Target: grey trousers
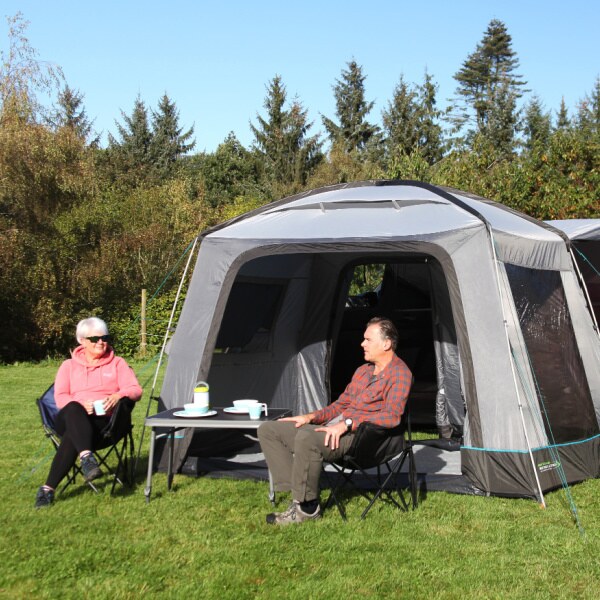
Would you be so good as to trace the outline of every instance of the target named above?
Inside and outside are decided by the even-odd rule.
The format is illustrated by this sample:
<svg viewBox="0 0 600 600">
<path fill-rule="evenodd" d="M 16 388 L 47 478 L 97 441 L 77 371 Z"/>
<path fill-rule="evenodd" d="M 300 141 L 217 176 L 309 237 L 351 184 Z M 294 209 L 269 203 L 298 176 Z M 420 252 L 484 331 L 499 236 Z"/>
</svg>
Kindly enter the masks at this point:
<svg viewBox="0 0 600 600">
<path fill-rule="evenodd" d="M 349 433 L 341 437 L 339 449 L 333 450 L 324 445 L 325 433 L 314 430 L 321 426 L 310 424 L 297 428 L 293 422 L 269 421 L 260 425 L 258 429 L 258 438 L 273 480 L 274 491 L 291 491 L 293 500 L 301 502 L 319 499 L 319 483 L 323 460 L 333 460 L 344 455 L 350 447 L 354 434 Z"/>
</svg>

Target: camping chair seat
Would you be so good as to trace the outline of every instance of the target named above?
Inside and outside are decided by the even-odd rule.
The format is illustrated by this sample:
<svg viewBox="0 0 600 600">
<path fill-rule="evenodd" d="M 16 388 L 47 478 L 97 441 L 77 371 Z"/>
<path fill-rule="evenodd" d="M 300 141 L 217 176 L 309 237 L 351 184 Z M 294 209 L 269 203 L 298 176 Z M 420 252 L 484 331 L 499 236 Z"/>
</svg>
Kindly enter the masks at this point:
<svg viewBox="0 0 600 600">
<path fill-rule="evenodd" d="M 122 398 L 117 405 L 107 425 L 102 431 L 99 438 L 95 439 L 92 450 L 98 463 L 112 479 L 111 495 L 113 493 L 117 483 L 124 485 L 133 485 L 134 452 L 133 429 L 131 413 L 135 404 L 128 398 Z M 50 440 L 56 451 L 60 444 L 61 436 L 55 431 L 55 419 L 59 411 L 54 398 L 54 383 L 36 400 L 46 437 Z M 61 492 L 76 480 L 77 475 L 82 474 L 77 461 L 59 491 Z M 107 463 L 113 452 L 117 459 L 117 464 L 114 468 Z M 99 491 L 92 481 L 86 483 L 95 491 Z"/>
<path fill-rule="evenodd" d="M 363 520 L 377 499 L 386 500 L 400 510 L 408 511 L 409 507 L 416 508 L 418 502 L 417 495 L 416 472 L 410 428 L 410 417 L 407 406 L 402 422 L 396 428 L 386 428 L 367 422 L 359 424 L 351 446 L 342 458 L 323 464 L 333 466 L 334 473 L 324 472 L 331 489 L 325 508 L 335 503 L 342 518 L 346 521 L 346 513 L 340 494 L 348 485 L 370 502 L 361 515 Z M 409 500 L 405 498 L 400 479 L 400 471 L 408 460 L 408 482 Z M 355 480 L 357 475 L 361 475 L 367 482 L 367 489 Z M 369 471 L 376 468 L 376 475 Z"/>
</svg>

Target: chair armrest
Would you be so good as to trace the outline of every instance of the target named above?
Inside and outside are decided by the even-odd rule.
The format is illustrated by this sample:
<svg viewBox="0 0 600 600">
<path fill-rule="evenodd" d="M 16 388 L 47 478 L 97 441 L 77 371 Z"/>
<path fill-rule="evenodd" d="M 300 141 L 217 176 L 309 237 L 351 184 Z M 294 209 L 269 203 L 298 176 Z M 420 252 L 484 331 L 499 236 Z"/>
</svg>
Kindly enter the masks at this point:
<svg viewBox="0 0 600 600">
<path fill-rule="evenodd" d="M 135 405 L 136 404 L 127 397 L 123 397 L 118 402 L 113 412 L 112 413 L 109 421 L 102 431 L 102 436 L 105 438 L 109 438 L 113 435 L 115 428 L 123 418 L 130 418 L 131 413 Z"/>
<path fill-rule="evenodd" d="M 404 438 L 405 428 L 403 423 L 393 428 L 388 428 L 369 422 L 363 422 L 358 427 L 351 445 L 344 458 L 349 458 L 359 463 L 376 465 L 385 461 L 402 452 L 405 446 L 405 440 Z"/>
</svg>

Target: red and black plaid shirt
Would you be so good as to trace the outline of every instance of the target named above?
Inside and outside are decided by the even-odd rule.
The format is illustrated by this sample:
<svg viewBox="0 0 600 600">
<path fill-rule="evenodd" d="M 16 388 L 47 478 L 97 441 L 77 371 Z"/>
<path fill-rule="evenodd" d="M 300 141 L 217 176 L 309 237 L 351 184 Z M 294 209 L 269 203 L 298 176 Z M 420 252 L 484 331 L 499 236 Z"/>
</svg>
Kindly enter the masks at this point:
<svg viewBox="0 0 600 600">
<path fill-rule="evenodd" d="M 373 364 L 368 363 L 358 368 L 353 376 L 351 381 L 337 400 L 328 406 L 315 412 L 311 423 L 324 424 L 341 415 L 345 418 L 352 418 L 354 430 L 362 422 L 370 422 L 388 428 L 396 427 L 400 422 L 412 383 L 412 375 L 406 364 L 395 354 L 392 360 L 377 376 L 373 374 L 374 368 Z"/>
</svg>

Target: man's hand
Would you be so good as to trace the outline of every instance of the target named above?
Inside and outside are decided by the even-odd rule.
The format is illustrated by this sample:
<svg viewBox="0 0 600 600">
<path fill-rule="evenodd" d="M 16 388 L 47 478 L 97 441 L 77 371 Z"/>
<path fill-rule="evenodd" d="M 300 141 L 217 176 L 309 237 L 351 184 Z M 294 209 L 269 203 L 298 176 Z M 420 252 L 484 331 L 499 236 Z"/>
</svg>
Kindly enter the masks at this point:
<svg viewBox="0 0 600 600">
<path fill-rule="evenodd" d="M 347 432 L 347 427 L 344 421 L 341 421 L 333 425 L 321 427 L 315 429 L 315 431 L 321 431 L 325 432 L 325 436 L 324 445 L 328 447 L 333 450 L 339 448 L 339 441 L 342 436 Z"/>
<path fill-rule="evenodd" d="M 294 422 L 296 425 L 296 429 L 302 426 L 310 423 L 312 419 L 312 413 L 307 414 L 288 417 L 283 417 L 278 421 L 283 421 Z"/>
</svg>

